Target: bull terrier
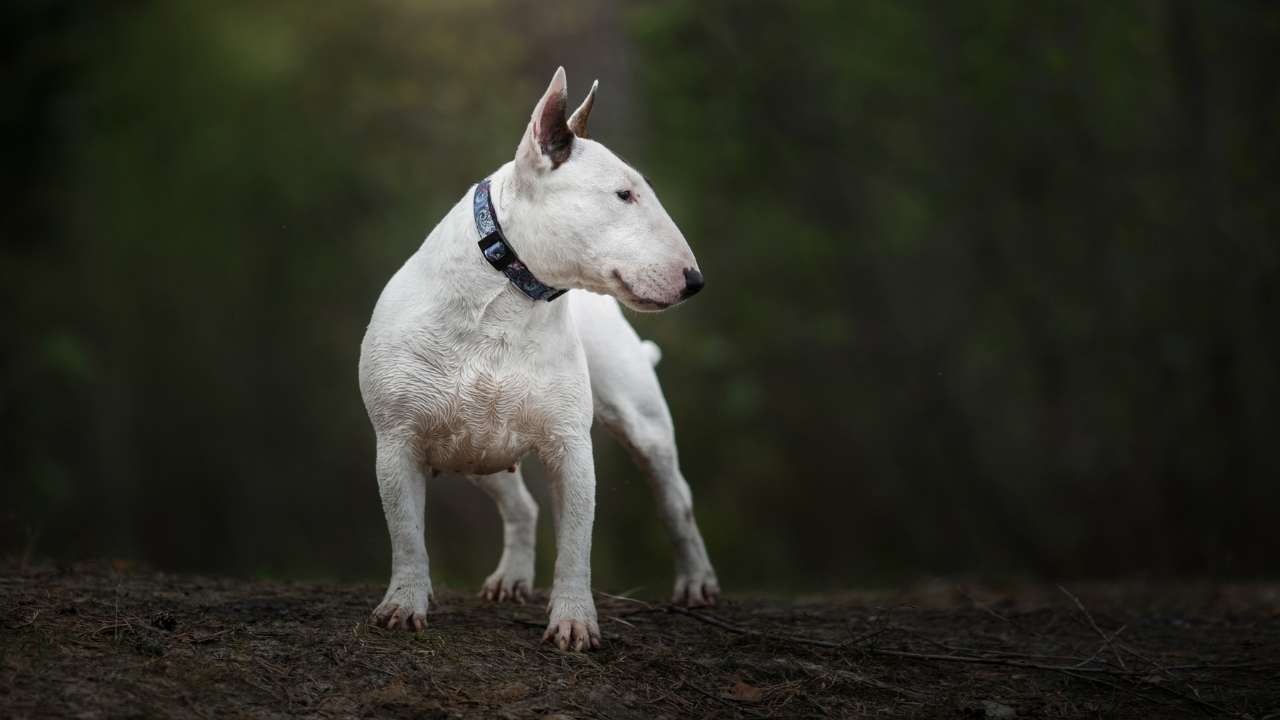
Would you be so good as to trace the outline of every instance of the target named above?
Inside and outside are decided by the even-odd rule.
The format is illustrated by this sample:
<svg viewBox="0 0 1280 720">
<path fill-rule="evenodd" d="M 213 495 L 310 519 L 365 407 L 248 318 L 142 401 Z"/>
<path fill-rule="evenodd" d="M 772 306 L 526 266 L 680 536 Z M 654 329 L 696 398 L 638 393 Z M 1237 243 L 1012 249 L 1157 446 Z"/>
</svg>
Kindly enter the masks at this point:
<svg viewBox="0 0 1280 720">
<path fill-rule="evenodd" d="M 518 469 L 521 458 L 534 453 L 545 466 L 553 501 L 557 552 L 544 641 L 577 651 L 600 646 L 600 634 L 591 588 L 590 548 L 594 511 L 595 477 L 590 430 L 595 418 L 624 444 L 647 477 L 676 552 L 675 602 L 692 606 L 714 604 L 720 589 L 693 515 L 690 489 L 680 470 L 672 420 L 654 369 L 660 354 L 655 344 L 640 339 L 621 311 L 618 302 L 638 311 L 660 311 L 684 301 L 703 288 L 703 278 L 691 249 L 645 177 L 587 134 L 598 81 L 570 117 L 564 68 L 559 68 L 536 106 L 513 159 L 467 192 L 386 285 L 376 304 L 361 347 L 358 384 L 376 436 L 376 474 L 392 547 L 390 586 L 370 622 L 389 628 L 423 629 L 432 592 L 424 534 L 426 477 L 444 473 L 463 475 L 494 499 L 504 525 L 504 548 L 496 570 L 486 580 L 480 595 L 492 601 L 523 601 L 533 589 L 536 507 Z"/>
</svg>

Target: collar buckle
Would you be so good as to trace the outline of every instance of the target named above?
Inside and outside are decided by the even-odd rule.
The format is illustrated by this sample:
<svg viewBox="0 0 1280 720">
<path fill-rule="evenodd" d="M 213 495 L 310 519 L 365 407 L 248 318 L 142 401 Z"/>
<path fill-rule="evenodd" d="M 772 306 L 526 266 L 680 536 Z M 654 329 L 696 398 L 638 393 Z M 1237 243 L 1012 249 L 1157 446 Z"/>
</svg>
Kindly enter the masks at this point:
<svg viewBox="0 0 1280 720">
<path fill-rule="evenodd" d="M 479 245 L 486 260 L 496 269 L 500 271 L 505 270 L 513 260 L 513 254 L 505 239 L 498 231 L 494 231 L 480 240 Z"/>
</svg>

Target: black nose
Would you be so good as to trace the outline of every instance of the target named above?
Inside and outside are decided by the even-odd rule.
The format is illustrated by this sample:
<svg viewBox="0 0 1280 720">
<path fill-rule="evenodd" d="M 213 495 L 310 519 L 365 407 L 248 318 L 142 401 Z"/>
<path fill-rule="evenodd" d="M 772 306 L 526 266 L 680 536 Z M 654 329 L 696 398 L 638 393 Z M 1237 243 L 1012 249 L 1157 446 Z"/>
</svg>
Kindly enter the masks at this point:
<svg viewBox="0 0 1280 720">
<path fill-rule="evenodd" d="M 697 269 L 685 268 L 683 272 L 686 282 L 686 286 L 683 291 L 681 297 L 686 298 L 691 297 L 702 289 L 705 285 L 703 275 Z"/>
</svg>

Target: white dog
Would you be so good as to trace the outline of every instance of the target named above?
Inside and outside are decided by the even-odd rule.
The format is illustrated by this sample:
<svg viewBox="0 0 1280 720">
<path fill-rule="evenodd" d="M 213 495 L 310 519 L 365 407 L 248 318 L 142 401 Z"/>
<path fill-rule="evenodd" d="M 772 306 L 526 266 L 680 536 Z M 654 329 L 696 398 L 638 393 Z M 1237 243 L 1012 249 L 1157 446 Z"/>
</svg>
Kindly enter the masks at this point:
<svg viewBox="0 0 1280 720">
<path fill-rule="evenodd" d="M 537 507 L 524 485 L 517 462 L 534 452 L 546 466 L 555 507 L 557 554 L 546 635 L 563 649 L 599 647 L 600 637 L 589 577 L 595 482 L 590 431 L 594 416 L 624 443 L 648 477 L 676 551 L 675 602 L 693 605 L 714 604 L 720 590 L 693 515 L 690 490 L 679 469 L 672 421 L 653 368 L 659 354 L 656 346 L 637 337 L 613 297 L 635 310 L 656 311 L 675 305 L 702 288 L 703 279 L 691 250 L 644 177 L 586 134 L 596 86 L 568 120 L 565 70 L 559 68 L 536 108 L 513 159 L 467 193 L 388 283 L 378 301 L 362 345 L 359 372 L 360 389 L 377 436 L 377 477 L 392 544 L 392 574 L 387 592 L 372 620 L 388 627 L 423 628 L 432 590 L 424 538 L 425 471 L 464 474 L 494 499 L 504 522 L 504 550 L 496 570 L 486 581 L 481 595 L 492 600 L 523 600 L 532 589 Z"/>
</svg>

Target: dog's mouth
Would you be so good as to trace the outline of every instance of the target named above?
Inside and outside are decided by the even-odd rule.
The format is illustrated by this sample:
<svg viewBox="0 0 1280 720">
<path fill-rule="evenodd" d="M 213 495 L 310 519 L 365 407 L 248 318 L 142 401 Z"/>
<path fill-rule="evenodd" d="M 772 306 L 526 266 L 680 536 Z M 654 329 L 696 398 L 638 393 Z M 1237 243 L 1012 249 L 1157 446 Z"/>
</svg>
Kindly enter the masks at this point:
<svg viewBox="0 0 1280 720">
<path fill-rule="evenodd" d="M 631 284 L 622 277 L 618 270 L 614 269 L 611 274 L 621 287 L 623 298 L 626 303 L 636 309 L 657 311 L 671 307 L 673 303 L 660 301 L 641 295 L 635 291 Z"/>
</svg>

